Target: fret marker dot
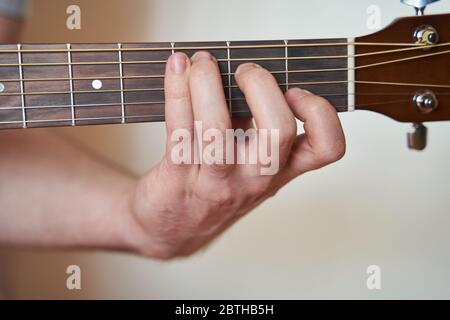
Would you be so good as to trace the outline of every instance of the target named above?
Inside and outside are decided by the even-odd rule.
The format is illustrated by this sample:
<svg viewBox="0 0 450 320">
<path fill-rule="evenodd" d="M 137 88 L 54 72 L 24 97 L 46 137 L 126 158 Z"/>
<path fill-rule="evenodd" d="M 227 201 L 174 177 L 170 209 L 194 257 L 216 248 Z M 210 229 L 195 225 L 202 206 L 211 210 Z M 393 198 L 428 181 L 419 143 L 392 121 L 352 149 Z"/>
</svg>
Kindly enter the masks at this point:
<svg viewBox="0 0 450 320">
<path fill-rule="evenodd" d="M 3 92 L 5 89 L 5 87 L 3 83 L 0 83 L 0 92 Z"/>
<path fill-rule="evenodd" d="M 93 81 L 92 82 L 92 87 L 97 90 L 102 88 L 102 82 L 99 80 L 95 80 Z"/>
</svg>

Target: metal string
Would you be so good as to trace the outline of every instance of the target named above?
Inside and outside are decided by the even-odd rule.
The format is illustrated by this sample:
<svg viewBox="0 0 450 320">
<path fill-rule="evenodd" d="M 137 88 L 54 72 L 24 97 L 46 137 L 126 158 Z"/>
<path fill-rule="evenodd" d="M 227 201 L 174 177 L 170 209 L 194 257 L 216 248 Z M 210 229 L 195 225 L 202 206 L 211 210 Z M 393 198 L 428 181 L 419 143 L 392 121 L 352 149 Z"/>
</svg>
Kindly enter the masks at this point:
<svg viewBox="0 0 450 320">
<path fill-rule="evenodd" d="M 288 40 L 291 42 L 287 44 L 282 44 L 240 45 L 230 46 L 230 49 L 255 49 L 262 48 L 260 49 L 281 48 L 311 47 L 334 46 L 346 46 L 350 45 L 371 46 L 395 46 L 418 47 L 423 47 L 427 45 L 416 43 L 399 43 L 379 42 L 375 43 L 371 42 L 345 42 L 301 43 L 291 43 L 297 40 Z M 168 42 L 166 47 L 153 47 L 129 48 L 125 47 L 120 49 L 118 48 L 88 48 L 70 49 L 70 51 L 76 53 L 81 52 L 79 53 L 104 52 L 129 51 L 133 52 L 138 51 L 167 51 L 171 52 L 174 50 L 216 50 L 227 49 L 228 45 L 218 46 L 185 46 L 172 48 Z M 20 51 L 24 53 L 67 53 L 67 48 L 63 49 L 21 49 Z M 18 53 L 18 49 L 0 49 L 0 53 Z M 147 43 L 141 43 L 145 45 Z"/>
<path fill-rule="evenodd" d="M 157 87 L 159 88 L 148 88 L 122 89 L 89 90 L 69 91 L 27 92 L 2 93 L 0 96 L 20 96 L 43 95 L 68 94 L 79 94 L 102 93 L 139 92 L 164 91 L 164 88 Z M 336 81 L 310 82 L 299 82 L 279 83 L 279 86 L 298 86 L 311 85 L 334 84 L 361 83 L 360 84 L 386 85 L 391 86 L 418 86 L 425 87 L 446 88 L 450 88 L 450 85 L 449 85 L 418 83 L 385 82 L 369 81 L 357 80 L 353 81 L 341 80 L 343 81 Z M 223 85 L 224 89 L 233 88 L 240 88 L 236 85 Z"/>
<path fill-rule="evenodd" d="M 405 61 L 439 55 L 450 53 L 450 50 L 447 50 L 438 52 L 431 53 L 409 57 L 398 59 L 390 60 L 364 65 L 359 66 L 352 68 L 344 68 L 338 70 L 343 70 L 359 69 L 394 63 L 398 62 Z M 96 93 L 119 92 L 123 90 L 86 90 L 84 91 L 78 91 L 46 92 L 37 92 L 15 93 L 1 93 L 0 96 L 23 95 L 31 95 L 54 94 L 83 93 Z M 374 82 L 366 81 L 363 83 L 370 84 L 398 85 L 417 86 L 428 86 L 445 88 L 449 88 L 450 85 L 442 84 L 412 84 L 408 83 L 386 82 Z M 128 89 L 122 91 L 132 91 L 134 92 L 141 91 L 157 91 L 164 90 L 161 88 L 148 88 L 146 89 Z M 322 82 L 310 83 L 311 84 L 349 83 L 349 81 L 337 81 L 333 82 L 329 81 Z M 313 72 L 310 70 L 297 70 L 300 72 Z M 299 83 L 304 85 L 309 83 Z M 285 83 L 284 85 L 289 85 L 291 84 Z M 353 82 L 358 83 L 358 80 Z M 226 89 L 229 86 L 225 86 Z"/>
<path fill-rule="evenodd" d="M 123 118 L 122 116 L 115 116 L 111 117 L 99 117 L 79 118 L 75 118 L 75 121 L 91 121 L 114 120 L 119 120 Z M 70 118 L 70 119 L 61 118 L 59 119 L 27 120 L 27 123 L 40 123 L 63 122 L 70 122 L 74 119 Z M 141 115 L 129 116 L 125 115 L 124 118 L 127 119 L 142 119 L 153 118 L 160 119 L 166 115 L 164 114 L 153 114 L 151 115 Z M 410 100 L 393 100 L 392 101 L 388 101 L 377 103 L 373 103 L 369 105 L 389 104 L 405 102 Z M 0 121 L 0 125 L 16 124 L 24 122 L 21 119 L 16 121 Z M 250 113 L 250 110 L 238 110 L 233 112 L 230 114 L 235 115 L 242 114 L 246 114 Z M 337 106 L 334 108 L 338 111 L 346 111 L 349 106 Z M 366 104 L 362 104 L 355 106 L 359 108 L 365 106 L 369 106 Z"/>
<path fill-rule="evenodd" d="M 234 58 L 225 58 L 217 59 L 218 62 L 233 62 L 256 61 L 271 61 L 300 60 L 335 59 L 339 59 L 354 58 L 373 55 L 377 55 L 391 53 L 421 49 L 427 49 L 446 46 L 450 45 L 450 41 L 446 43 L 431 45 L 416 45 L 412 47 L 397 49 L 363 53 L 350 55 L 312 56 L 308 56 L 276 57 Z M 107 61 L 85 62 L 58 62 L 50 63 L 52 62 L 44 63 L 4 63 L 0 64 L 0 67 L 13 67 L 21 65 L 24 66 L 55 66 L 78 65 L 97 65 L 126 64 L 162 64 L 166 63 L 166 60 L 130 60 L 126 61 Z M 74 53 L 72 49 L 61 52 Z M 26 51 L 22 50 L 19 52 L 23 53 Z M 118 51 L 116 48 L 114 51 Z M 2 53 L 1 49 L 0 53 Z"/>
<path fill-rule="evenodd" d="M 405 95 L 409 96 L 412 94 L 409 92 L 372 92 L 350 93 L 344 92 L 346 93 L 330 93 L 318 94 L 322 97 L 332 97 L 341 96 L 356 95 L 360 96 L 375 95 L 379 95 L 398 96 Z M 71 108 L 71 104 L 65 104 L 60 105 L 34 105 L 36 106 L 29 105 L 22 108 L 21 106 L 13 107 L 0 107 L 0 111 L 4 110 L 41 109 L 54 109 Z M 115 103 L 101 103 L 79 104 L 74 104 L 74 108 L 91 107 L 115 107 L 123 105 L 120 101 Z M 137 102 L 124 102 L 124 106 L 129 107 L 136 105 L 158 105 L 165 104 L 165 101 L 141 101 Z M 233 101 L 247 101 L 243 96 L 238 98 L 224 99 L 228 102 Z M 439 95 L 450 95 L 450 93 L 439 93 Z"/>
</svg>

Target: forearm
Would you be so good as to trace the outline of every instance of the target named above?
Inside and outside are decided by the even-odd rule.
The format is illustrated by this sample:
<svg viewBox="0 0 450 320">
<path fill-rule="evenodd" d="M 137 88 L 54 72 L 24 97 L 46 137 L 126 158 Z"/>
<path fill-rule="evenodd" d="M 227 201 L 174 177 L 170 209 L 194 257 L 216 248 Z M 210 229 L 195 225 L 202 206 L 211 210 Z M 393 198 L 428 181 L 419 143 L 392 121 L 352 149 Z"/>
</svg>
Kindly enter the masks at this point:
<svg viewBox="0 0 450 320">
<path fill-rule="evenodd" d="M 25 246 L 66 247 L 92 247 L 131 250 L 131 243 L 126 237 L 133 234 L 126 195 L 135 186 L 135 178 L 109 164 L 56 134 L 45 130 L 14 131 L 0 131 L 0 201 L 1 205 L 0 218 L 0 243 L 4 244 Z"/>
</svg>

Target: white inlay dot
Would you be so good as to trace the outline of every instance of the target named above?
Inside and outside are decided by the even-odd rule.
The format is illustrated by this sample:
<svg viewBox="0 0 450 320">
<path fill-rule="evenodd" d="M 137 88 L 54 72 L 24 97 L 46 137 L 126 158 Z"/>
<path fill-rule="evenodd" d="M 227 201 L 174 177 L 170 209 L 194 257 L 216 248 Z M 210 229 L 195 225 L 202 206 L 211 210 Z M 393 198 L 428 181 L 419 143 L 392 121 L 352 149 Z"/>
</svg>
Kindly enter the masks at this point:
<svg viewBox="0 0 450 320">
<path fill-rule="evenodd" d="M 0 92 L 3 92 L 5 89 L 5 87 L 3 83 L 0 83 Z"/>
<path fill-rule="evenodd" d="M 102 82 L 99 80 L 93 80 L 92 83 L 92 87 L 97 90 L 102 88 Z"/>
</svg>

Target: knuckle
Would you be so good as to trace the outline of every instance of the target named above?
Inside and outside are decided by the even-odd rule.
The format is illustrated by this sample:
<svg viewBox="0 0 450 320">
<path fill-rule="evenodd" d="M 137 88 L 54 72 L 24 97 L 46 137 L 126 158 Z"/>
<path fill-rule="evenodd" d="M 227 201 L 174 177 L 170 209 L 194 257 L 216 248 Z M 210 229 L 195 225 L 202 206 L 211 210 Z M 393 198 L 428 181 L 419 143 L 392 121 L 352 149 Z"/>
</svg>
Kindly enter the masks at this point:
<svg viewBox="0 0 450 320">
<path fill-rule="evenodd" d="M 233 189 L 229 185 L 225 185 L 220 188 L 220 192 L 210 192 L 207 196 L 206 200 L 209 202 L 208 206 L 210 207 L 210 211 L 214 212 L 218 210 L 222 211 L 227 208 L 233 207 L 237 200 L 236 194 Z M 203 198 L 205 195 L 197 195 L 198 198 Z"/>
<path fill-rule="evenodd" d="M 334 157 L 333 158 L 334 161 L 337 161 L 343 158 L 346 152 L 346 145 L 344 141 L 342 139 L 340 142 L 335 145 L 333 152 Z"/>
<path fill-rule="evenodd" d="M 304 90 L 300 88 L 294 87 L 296 88 L 290 88 L 290 89 L 286 91 L 285 95 L 288 100 L 291 101 L 297 101 L 301 99 L 306 95 L 308 91 Z"/>
<path fill-rule="evenodd" d="M 327 110 L 329 112 L 336 114 L 336 110 L 331 104 L 328 100 L 323 97 L 310 92 L 305 90 L 301 91 L 296 88 L 292 88 L 286 93 L 286 97 L 290 104 L 298 106 L 302 106 L 302 108 L 306 109 L 311 112 L 315 112 Z"/>
<path fill-rule="evenodd" d="M 231 128 L 231 120 L 227 119 L 202 119 L 203 134 L 207 133 L 212 134 L 216 134 L 221 133 L 221 134 L 225 133 L 227 129 Z M 221 141 L 224 142 L 226 141 Z"/>
<path fill-rule="evenodd" d="M 217 163 L 217 162 L 209 164 L 207 164 L 209 171 L 210 175 L 214 176 L 216 178 L 221 178 L 219 179 L 225 178 L 227 177 L 229 173 L 232 166 L 228 164 L 225 163 L 225 158 L 222 163 Z"/>
<path fill-rule="evenodd" d="M 186 103 L 190 103 L 190 96 L 189 91 L 185 89 L 181 86 L 176 87 L 166 88 L 165 92 L 165 96 L 168 103 L 173 102 Z"/>
<path fill-rule="evenodd" d="M 191 165 L 187 163 L 179 163 L 174 159 L 172 154 L 173 150 L 173 146 L 169 143 L 167 145 L 167 150 L 161 162 L 160 161 L 160 166 L 161 170 L 164 170 L 165 172 L 170 174 L 174 168 L 187 168 Z"/>
<path fill-rule="evenodd" d="M 345 155 L 346 147 L 345 142 L 341 140 L 340 140 L 336 142 L 331 146 L 322 150 L 318 153 L 318 156 L 320 163 L 324 165 L 333 163 L 339 160 Z"/>
<path fill-rule="evenodd" d="M 328 100 L 320 96 L 314 95 L 308 95 L 305 99 L 304 101 L 307 108 L 308 107 L 314 109 L 318 108 L 323 109 L 327 109 L 329 112 L 336 113 L 336 109 L 332 106 Z"/>
</svg>

